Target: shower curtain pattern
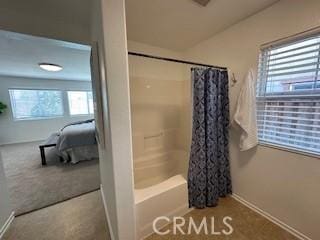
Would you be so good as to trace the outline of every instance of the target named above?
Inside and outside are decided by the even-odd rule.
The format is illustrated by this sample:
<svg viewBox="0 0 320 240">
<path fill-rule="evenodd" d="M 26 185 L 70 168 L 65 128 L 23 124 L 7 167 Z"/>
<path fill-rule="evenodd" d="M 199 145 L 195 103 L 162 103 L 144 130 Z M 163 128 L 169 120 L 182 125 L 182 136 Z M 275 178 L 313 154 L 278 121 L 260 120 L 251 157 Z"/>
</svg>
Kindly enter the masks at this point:
<svg viewBox="0 0 320 240">
<path fill-rule="evenodd" d="M 192 68 L 193 92 L 193 117 L 192 140 L 188 177 L 189 207 L 203 208 L 216 206 L 219 198 L 231 193 L 232 191 L 229 161 L 228 136 L 229 114 L 228 81 L 228 76 L 227 71 L 212 69 Z"/>
</svg>

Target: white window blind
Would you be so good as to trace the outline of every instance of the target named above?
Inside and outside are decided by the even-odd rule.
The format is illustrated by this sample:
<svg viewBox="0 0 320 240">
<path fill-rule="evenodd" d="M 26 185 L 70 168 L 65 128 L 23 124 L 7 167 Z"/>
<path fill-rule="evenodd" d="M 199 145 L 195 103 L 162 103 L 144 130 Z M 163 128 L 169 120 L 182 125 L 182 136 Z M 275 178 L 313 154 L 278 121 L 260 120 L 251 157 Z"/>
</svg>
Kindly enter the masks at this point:
<svg viewBox="0 0 320 240">
<path fill-rule="evenodd" d="M 27 89 L 10 89 L 9 91 L 13 115 L 14 119 L 19 120 L 39 119 L 59 117 L 63 116 L 63 103 L 62 92 L 58 90 L 49 90 Z"/>
<path fill-rule="evenodd" d="M 69 109 L 70 115 L 85 115 L 92 114 L 94 113 L 93 104 L 93 99 L 92 92 L 90 91 L 68 91 L 68 95 Z"/>
<path fill-rule="evenodd" d="M 320 155 L 320 33 L 319 35 L 280 45 L 266 48 L 261 50 L 259 69 L 259 77 L 257 87 L 257 116 L 259 141 L 263 143 L 270 144 L 319 155 Z"/>
</svg>

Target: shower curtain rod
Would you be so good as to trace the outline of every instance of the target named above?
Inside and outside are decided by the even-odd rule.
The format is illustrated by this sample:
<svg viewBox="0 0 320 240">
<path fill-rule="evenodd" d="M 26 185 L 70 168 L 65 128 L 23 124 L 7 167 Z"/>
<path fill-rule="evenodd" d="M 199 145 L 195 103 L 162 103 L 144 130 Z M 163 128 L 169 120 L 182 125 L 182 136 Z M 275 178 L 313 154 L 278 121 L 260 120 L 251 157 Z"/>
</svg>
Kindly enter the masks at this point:
<svg viewBox="0 0 320 240">
<path fill-rule="evenodd" d="M 156 56 L 145 54 L 134 52 L 130 52 L 129 50 L 128 54 L 131 55 L 136 56 L 149 58 L 156 59 L 160 60 L 173 62 L 185 64 L 194 65 L 211 68 L 214 68 L 223 70 L 227 70 L 227 68 L 225 67 L 216 66 L 193 62 L 181 60 L 170 58 Z"/>
</svg>

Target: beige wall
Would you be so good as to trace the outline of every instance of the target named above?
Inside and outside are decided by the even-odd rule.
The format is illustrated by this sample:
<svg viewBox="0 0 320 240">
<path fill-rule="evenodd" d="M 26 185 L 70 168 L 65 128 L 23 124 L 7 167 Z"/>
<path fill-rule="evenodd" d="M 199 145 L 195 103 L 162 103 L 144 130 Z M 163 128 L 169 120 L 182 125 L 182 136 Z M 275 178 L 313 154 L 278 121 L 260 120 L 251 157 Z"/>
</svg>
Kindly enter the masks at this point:
<svg viewBox="0 0 320 240">
<path fill-rule="evenodd" d="M 97 0 L 93 9 L 92 30 L 92 39 L 99 42 L 99 50 L 102 94 L 103 102 L 104 134 L 106 146 L 104 149 L 100 148 L 100 163 L 101 181 L 108 214 L 110 232 L 113 232 L 113 239 L 118 240 L 131 240 L 135 239 L 135 216 L 133 186 L 133 171 L 130 114 L 129 83 L 128 72 L 127 49 L 124 4 L 124 0 Z"/>
<path fill-rule="evenodd" d="M 238 195 L 306 235 L 314 239 L 320 239 L 320 230 L 319 226 L 320 212 L 319 202 L 320 196 L 320 159 L 261 146 L 248 152 L 240 153 L 238 149 L 238 142 L 239 136 L 236 131 L 231 130 L 231 167 L 234 193 Z M 225 31 L 206 41 L 202 42 L 187 52 L 187 57 L 204 62 L 228 67 L 230 72 L 234 72 L 236 77 L 239 81 L 236 86 L 230 89 L 231 115 L 233 114 L 235 105 L 242 79 L 249 67 L 257 65 L 259 50 L 261 44 L 307 30 L 320 25 L 320 0 L 282 0 L 271 7 L 233 26 Z"/>
</svg>

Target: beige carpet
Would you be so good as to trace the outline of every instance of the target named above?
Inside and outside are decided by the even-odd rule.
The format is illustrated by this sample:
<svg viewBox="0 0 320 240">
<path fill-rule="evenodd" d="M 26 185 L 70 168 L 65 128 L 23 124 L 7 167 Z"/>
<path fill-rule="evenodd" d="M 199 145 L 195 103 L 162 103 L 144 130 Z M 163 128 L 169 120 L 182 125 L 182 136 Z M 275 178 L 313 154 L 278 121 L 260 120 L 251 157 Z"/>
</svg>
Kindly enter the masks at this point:
<svg viewBox="0 0 320 240">
<path fill-rule="evenodd" d="M 4 236 L 2 240 L 110 240 L 109 232 L 106 221 L 105 213 L 100 193 L 100 191 L 96 191 L 40 210 L 21 216 L 15 218 L 9 229 Z"/>
<path fill-rule="evenodd" d="M 16 215 L 18 215 L 56 203 L 97 189 L 100 187 L 99 167 L 98 160 L 80 162 L 76 165 L 60 163 L 59 159 L 56 154 L 54 148 L 47 148 L 46 151 L 47 166 L 42 166 L 39 150 L 38 146 L 40 142 L 33 142 L 29 143 L 13 144 L 0 146 L 0 150 L 2 154 L 12 205 Z"/>
</svg>

